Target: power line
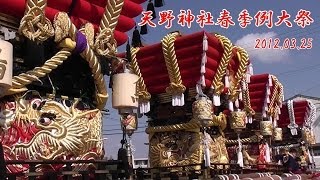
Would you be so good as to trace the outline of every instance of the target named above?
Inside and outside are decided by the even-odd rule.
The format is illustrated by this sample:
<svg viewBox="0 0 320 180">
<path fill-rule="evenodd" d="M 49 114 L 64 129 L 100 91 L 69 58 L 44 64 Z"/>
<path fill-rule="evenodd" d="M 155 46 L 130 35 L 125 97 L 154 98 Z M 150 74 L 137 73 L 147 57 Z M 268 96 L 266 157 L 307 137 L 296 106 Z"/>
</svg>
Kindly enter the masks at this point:
<svg viewBox="0 0 320 180">
<path fill-rule="evenodd" d="M 103 135 L 123 135 L 123 133 L 103 133 Z M 145 133 L 147 132 L 144 131 L 136 131 L 138 132 L 134 132 L 134 134 Z"/>
</svg>

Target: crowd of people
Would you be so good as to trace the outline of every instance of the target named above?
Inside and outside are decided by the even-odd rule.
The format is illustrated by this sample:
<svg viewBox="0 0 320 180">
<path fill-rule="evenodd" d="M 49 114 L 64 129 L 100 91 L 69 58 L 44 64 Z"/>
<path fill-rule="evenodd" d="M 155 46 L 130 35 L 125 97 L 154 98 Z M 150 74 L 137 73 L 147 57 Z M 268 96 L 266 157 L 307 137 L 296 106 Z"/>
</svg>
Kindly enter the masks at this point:
<svg viewBox="0 0 320 180">
<path fill-rule="evenodd" d="M 293 148 L 289 150 L 287 149 L 283 149 L 282 153 L 276 155 L 275 159 L 281 164 L 282 164 L 286 172 L 289 173 L 300 174 L 306 170 L 307 170 L 307 168 L 309 160 L 307 156 L 303 153 L 300 157 L 298 154 L 298 151 L 295 149 Z"/>
</svg>

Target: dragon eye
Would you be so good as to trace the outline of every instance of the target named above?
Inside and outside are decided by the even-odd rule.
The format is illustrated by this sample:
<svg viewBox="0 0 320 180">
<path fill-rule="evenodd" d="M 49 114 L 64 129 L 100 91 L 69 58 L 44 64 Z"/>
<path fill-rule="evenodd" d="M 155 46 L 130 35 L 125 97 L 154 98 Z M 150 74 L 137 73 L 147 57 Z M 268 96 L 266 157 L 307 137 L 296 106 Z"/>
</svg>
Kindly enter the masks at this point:
<svg viewBox="0 0 320 180">
<path fill-rule="evenodd" d="M 33 109 L 38 109 L 38 106 L 39 108 L 42 102 L 41 99 L 34 99 L 31 101 L 31 105 Z"/>
<path fill-rule="evenodd" d="M 40 124 L 44 125 L 48 125 L 53 121 L 51 119 L 47 117 L 42 117 L 44 118 L 40 118 L 40 121 L 39 119 Z"/>
</svg>

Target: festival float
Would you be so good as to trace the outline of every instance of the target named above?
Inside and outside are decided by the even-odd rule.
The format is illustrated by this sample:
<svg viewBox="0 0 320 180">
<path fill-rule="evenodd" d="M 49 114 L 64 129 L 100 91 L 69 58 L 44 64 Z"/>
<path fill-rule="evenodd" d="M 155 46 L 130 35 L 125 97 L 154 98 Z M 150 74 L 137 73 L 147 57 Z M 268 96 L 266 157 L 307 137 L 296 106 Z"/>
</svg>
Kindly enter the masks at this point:
<svg viewBox="0 0 320 180">
<path fill-rule="evenodd" d="M 148 117 L 148 125 L 146 132 L 149 137 L 149 161 L 151 169 L 166 170 L 179 175 L 191 172 L 199 177 L 217 177 L 221 179 L 242 179 L 248 177 L 258 179 L 268 175 L 274 179 L 282 179 L 269 167 L 275 163 L 272 156 L 278 154 L 278 149 L 297 142 L 306 156 L 310 157 L 309 147 L 315 142 L 311 126 L 315 116 L 314 106 L 310 101 L 284 102 L 283 87 L 275 75 L 267 74 L 253 74 L 253 69 L 249 55 L 242 47 L 235 46 L 229 39 L 221 34 L 202 31 L 185 35 L 178 31 L 174 31 L 163 37 L 160 43 L 143 47 L 139 36 L 148 32 L 144 25 L 138 32 L 134 18 L 142 13 L 144 0 L 67 0 L 63 1 L 45 0 L 15 0 L 10 3 L 4 0 L 0 0 L 0 26 L 3 37 L 0 42 L 1 132 L 0 136 L 5 162 L 33 160 L 49 161 L 58 160 L 74 160 L 70 169 L 86 171 L 96 168 L 94 163 L 74 163 L 83 160 L 98 160 L 104 157 L 102 130 L 102 116 L 108 96 L 104 75 L 109 75 L 112 89 L 112 106 L 119 114 L 124 136 L 118 156 L 126 164 L 121 168 L 128 170 L 132 161 L 130 142 L 126 142 L 125 136 L 132 137 L 138 125 L 138 119 L 144 115 Z M 6 165 L 7 174 L 26 174 L 32 170 L 36 172 L 46 172 L 59 171 L 66 166 L 62 164 L 40 164 L 34 167 L 20 163 Z M 255 172 L 265 171 L 270 173 L 237 174 L 231 174 L 226 170 L 235 168 L 244 173 L 247 166 L 257 168 Z M 163 3 L 149 1 L 147 9 L 155 13 L 153 6 L 160 7 Z M 118 54 L 117 47 L 127 42 L 127 52 Z M 131 48 L 126 32 L 134 28 Z M 285 137 L 291 135 L 298 136 L 300 140 Z M 202 176 L 204 169 L 206 175 Z"/>
</svg>

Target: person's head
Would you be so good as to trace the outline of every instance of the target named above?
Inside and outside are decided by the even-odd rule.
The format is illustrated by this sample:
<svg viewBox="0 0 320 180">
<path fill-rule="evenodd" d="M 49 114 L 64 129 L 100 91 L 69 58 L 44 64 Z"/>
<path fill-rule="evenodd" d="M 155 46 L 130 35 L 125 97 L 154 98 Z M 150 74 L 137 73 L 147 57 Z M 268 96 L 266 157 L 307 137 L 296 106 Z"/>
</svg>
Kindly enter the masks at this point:
<svg viewBox="0 0 320 180">
<path fill-rule="evenodd" d="M 290 150 L 290 154 L 295 157 L 296 157 L 297 153 L 297 150 L 293 148 L 291 149 Z"/>
</svg>

